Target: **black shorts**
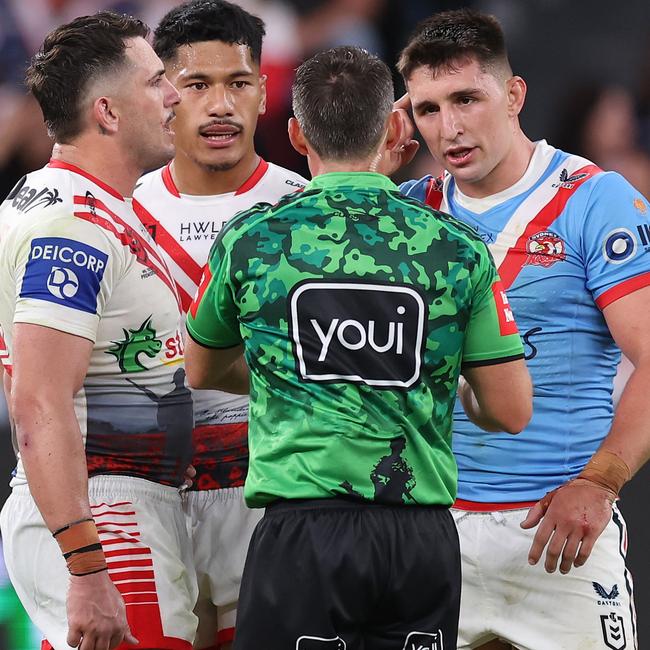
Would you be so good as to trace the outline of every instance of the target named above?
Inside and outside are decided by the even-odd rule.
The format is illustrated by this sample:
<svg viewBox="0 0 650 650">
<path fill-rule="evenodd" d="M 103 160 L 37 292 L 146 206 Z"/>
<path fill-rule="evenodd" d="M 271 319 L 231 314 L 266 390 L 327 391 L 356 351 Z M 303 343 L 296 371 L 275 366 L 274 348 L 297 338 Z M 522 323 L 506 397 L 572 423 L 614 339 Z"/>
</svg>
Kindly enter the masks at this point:
<svg viewBox="0 0 650 650">
<path fill-rule="evenodd" d="M 340 499 L 281 501 L 270 506 L 255 530 L 250 544 L 239 598 L 234 650 L 406 650 L 449 650 L 456 647 L 461 581 L 459 544 L 455 524 L 447 508 L 431 506 L 391 506 L 357 503 Z"/>
</svg>

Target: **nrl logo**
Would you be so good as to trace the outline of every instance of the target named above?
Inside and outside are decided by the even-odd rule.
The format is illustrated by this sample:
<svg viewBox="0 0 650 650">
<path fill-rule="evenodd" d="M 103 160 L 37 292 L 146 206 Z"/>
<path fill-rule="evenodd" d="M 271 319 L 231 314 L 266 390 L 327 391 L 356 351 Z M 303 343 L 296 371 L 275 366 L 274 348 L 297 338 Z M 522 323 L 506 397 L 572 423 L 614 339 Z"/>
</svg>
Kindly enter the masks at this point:
<svg viewBox="0 0 650 650">
<path fill-rule="evenodd" d="M 124 335 L 124 339 L 120 341 L 111 341 L 115 346 L 110 348 L 105 352 L 114 355 L 117 359 L 120 369 L 124 373 L 133 373 L 147 370 L 147 367 L 141 363 L 139 356 L 143 354 L 150 358 L 154 358 L 160 351 L 162 347 L 162 342 L 156 338 L 156 332 L 151 323 L 152 316 L 149 316 L 138 329 L 123 329 Z"/>
<path fill-rule="evenodd" d="M 560 174 L 559 181 L 553 184 L 552 187 L 555 188 L 573 189 L 575 183 L 589 176 L 589 173 L 584 173 L 569 175 L 566 169 L 563 169 Z"/>
</svg>

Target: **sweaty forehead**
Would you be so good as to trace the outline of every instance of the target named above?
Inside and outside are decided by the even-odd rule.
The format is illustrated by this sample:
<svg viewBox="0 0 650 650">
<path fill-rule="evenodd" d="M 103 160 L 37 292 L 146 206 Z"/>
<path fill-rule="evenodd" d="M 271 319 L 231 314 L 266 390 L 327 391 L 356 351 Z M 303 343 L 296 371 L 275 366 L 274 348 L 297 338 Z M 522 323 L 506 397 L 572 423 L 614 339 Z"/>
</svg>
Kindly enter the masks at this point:
<svg viewBox="0 0 650 650">
<path fill-rule="evenodd" d="M 410 94 L 440 93 L 444 95 L 471 88 L 493 92 L 501 84 L 491 71 L 485 69 L 476 59 L 465 59 L 441 65 L 436 68 L 428 66 L 420 66 L 414 69 L 408 79 L 407 84 Z"/>
<path fill-rule="evenodd" d="M 144 38 L 138 37 L 126 40 L 126 55 L 130 65 L 144 74 L 150 76 L 163 69 L 163 64 L 149 43 Z"/>
<path fill-rule="evenodd" d="M 197 73 L 217 76 L 245 72 L 252 73 L 256 71 L 257 67 L 253 61 L 250 48 L 246 45 L 235 43 L 231 44 L 220 41 L 203 41 L 184 45 L 178 48 L 175 58 L 168 65 L 169 72 L 176 76 L 190 76 Z"/>
</svg>

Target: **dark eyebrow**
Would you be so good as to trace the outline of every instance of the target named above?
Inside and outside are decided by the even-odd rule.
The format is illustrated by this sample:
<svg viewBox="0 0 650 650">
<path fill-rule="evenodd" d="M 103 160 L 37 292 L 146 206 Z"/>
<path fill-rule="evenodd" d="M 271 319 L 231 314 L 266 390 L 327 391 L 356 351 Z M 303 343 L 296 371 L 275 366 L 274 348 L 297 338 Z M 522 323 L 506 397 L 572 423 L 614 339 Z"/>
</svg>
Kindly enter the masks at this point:
<svg viewBox="0 0 650 650">
<path fill-rule="evenodd" d="M 456 100 L 468 96 L 485 94 L 479 88 L 469 87 L 453 92 L 447 97 L 452 100 Z M 437 106 L 437 103 L 428 99 L 423 99 L 412 106 L 413 113 L 418 113 L 430 106 Z"/>
<path fill-rule="evenodd" d="M 160 69 L 149 78 L 148 82 L 152 82 L 163 76 L 165 74 L 165 70 L 164 69 Z"/>
<path fill-rule="evenodd" d="M 193 72 L 192 71 L 185 73 L 181 73 L 178 78 L 185 82 L 189 80 L 206 82 L 212 79 L 211 75 L 200 72 Z M 255 72 L 251 70 L 236 70 L 228 75 L 228 79 L 238 78 L 239 77 L 250 77 L 255 76 Z"/>
</svg>

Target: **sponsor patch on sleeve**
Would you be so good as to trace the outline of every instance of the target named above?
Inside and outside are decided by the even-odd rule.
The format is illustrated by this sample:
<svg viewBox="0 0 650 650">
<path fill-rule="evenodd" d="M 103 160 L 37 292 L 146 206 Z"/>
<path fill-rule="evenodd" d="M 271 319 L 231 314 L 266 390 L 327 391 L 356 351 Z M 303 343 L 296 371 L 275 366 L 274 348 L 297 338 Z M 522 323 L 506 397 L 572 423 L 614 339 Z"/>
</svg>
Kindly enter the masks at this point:
<svg viewBox="0 0 650 650">
<path fill-rule="evenodd" d="M 501 336 L 506 336 L 518 333 L 517 325 L 505 291 L 500 280 L 492 284 L 492 292 L 494 297 L 500 332 Z"/>
<path fill-rule="evenodd" d="M 92 314 L 97 312 L 97 298 L 109 255 L 82 242 L 65 238 L 49 237 L 32 239 L 30 252 L 22 282 L 20 297 L 47 301 Z"/>
</svg>

